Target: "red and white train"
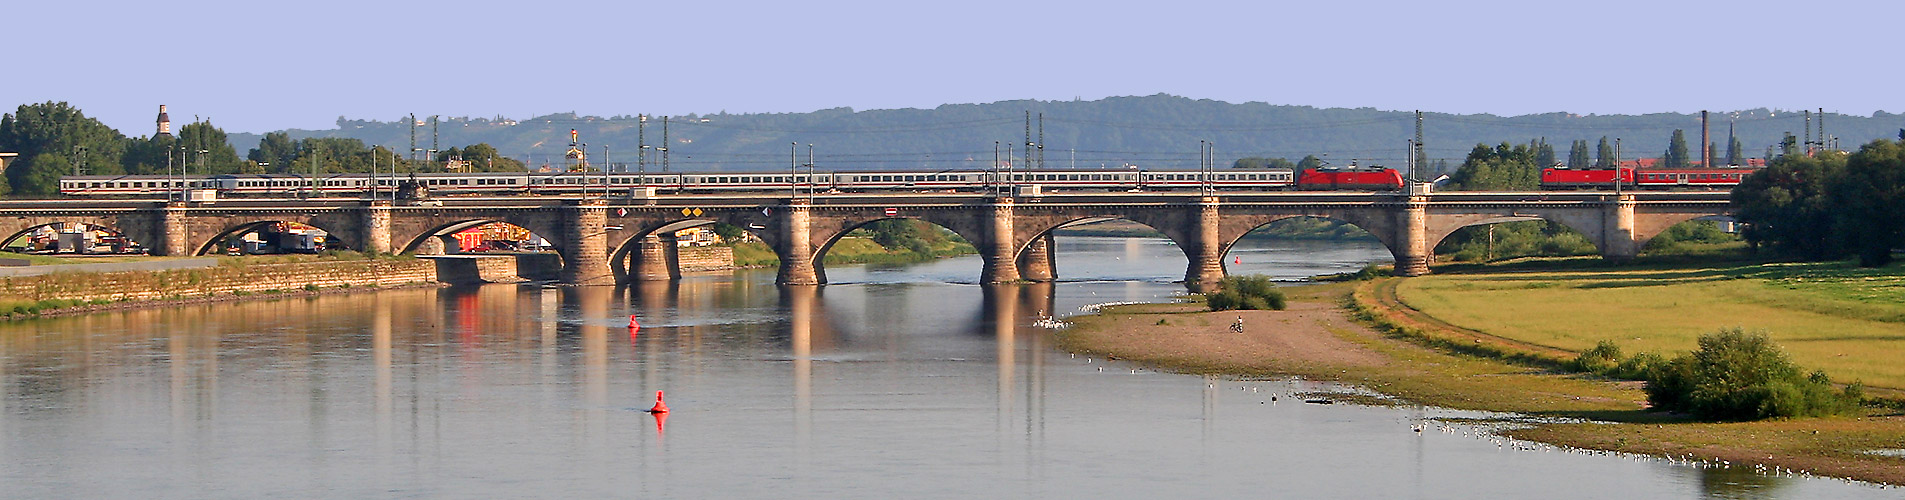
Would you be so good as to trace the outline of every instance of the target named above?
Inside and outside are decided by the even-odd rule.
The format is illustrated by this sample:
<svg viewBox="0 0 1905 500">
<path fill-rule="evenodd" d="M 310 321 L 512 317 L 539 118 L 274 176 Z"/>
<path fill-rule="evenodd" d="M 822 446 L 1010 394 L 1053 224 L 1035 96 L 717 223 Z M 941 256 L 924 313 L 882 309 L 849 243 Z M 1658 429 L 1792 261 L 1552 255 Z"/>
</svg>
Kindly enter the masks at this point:
<svg viewBox="0 0 1905 500">
<path fill-rule="evenodd" d="M 1610 190 L 1615 188 L 1615 177 L 1619 175 L 1621 188 L 1628 189 L 1669 190 L 1674 189 L 1729 189 L 1740 184 L 1743 178 L 1756 172 L 1758 168 L 1742 167 L 1711 168 L 1581 169 L 1549 168 L 1542 170 L 1541 183 L 1543 190 Z"/>
<path fill-rule="evenodd" d="M 769 192 L 794 189 L 827 192 L 979 192 L 1011 186 L 1036 185 L 1047 191 L 1196 191 L 1206 187 L 1227 191 L 1285 190 L 1296 184 L 1290 169 L 1213 171 L 1123 170 L 1046 170 L 1005 172 L 983 171 L 903 171 L 674 173 L 639 175 L 632 173 L 569 172 L 485 173 L 426 173 L 376 176 L 360 173 L 322 175 L 316 179 L 298 174 L 245 174 L 177 177 L 160 175 L 68 176 L 60 180 L 60 193 L 75 197 L 160 195 L 191 190 L 212 190 L 225 197 L 353 196 L 376 190 L 389 192 L 411 182 L 435 195 L 472 194 L 566 194 L 651 188 L 660 193 Z"/>
<path fill-rule="evenodd" d="M 639 175 L 631 173 L 532 172 L 520 173 L 426 173 L 376 176 L 361 173 L 331 174 L 316 178 L 295 174 L 242 174 L 199 176 L 131 175 L 109 176 L 67 176 L 60 179 L 60 193 L 76 197 L 116 197 L 158 196 L 185 191 L 213 190 L 220 197 L 358 196 L 375 191 L 391 192 L 410 182 L 436 195 L 572 194 L 652 188 L 661 193 L 775 192 L 791 190 L 826 192 L 982 192 L 1010 186 L 1037 186 L 1043 192 L 1138 191 L 1198 191 L 1207 187 L 1220 191 L 1399 191 L 1405 182 L 1401 172 L 1386 167 L 1351 167 L 1338 168 L 1221 170 L 1213 172 L 1170 170 L 1025 170 L 1009 172 L 983 171 L 901 171 L 674 173 Z M 1619 169 L 1623 189 L 1725 189 L 1736 185 L 1756 168 L 1691 168 L 1687 169 Z M 1613 189 L 1616 170 L 1550 168 L 1542 170 L 1541 181 L 1544 190 L 1582 190 Z"/>
</svg>

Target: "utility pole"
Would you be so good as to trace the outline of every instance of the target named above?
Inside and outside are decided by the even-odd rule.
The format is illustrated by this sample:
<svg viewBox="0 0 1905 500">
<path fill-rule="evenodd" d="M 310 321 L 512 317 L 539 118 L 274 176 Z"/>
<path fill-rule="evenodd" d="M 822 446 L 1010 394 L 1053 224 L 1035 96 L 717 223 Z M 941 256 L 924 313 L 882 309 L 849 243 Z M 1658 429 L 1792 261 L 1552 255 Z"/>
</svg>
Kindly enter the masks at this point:
<svg viewBox="0 0 1905 500">
<path fill-rule="evenodd" d="M 1024 166 L 1031 168 L 1033 161 L 1033 150 L 1035 145 L 1032 141 L 1031 130 L 1031 115 L 1028 109 L 1025 113 L 1025 143 L 1026 148 L 1024 151 L 1025 157 Z"/>
<path fill-rule="evenodd" d="M 1038 152 L 1037 169 L 1046 169 L 1045 164 L 1044 149 L 1046 144 L 1043 137 L 1043 115 L 1041 111 L 1038 116 Z"/>
<path fill-rule="evenodd" d="M 1821 150 L 1823 151 L 1826 146 L 1825 118 L 1825 114 L 1822 107 L 1818 109 L 1818 143 Z"/>
<path fill-rule="evenodd" d="M 1616 144 L 1615 161 L 1614 163 L 1616 176 L 1614 176 L 1616 200 L 1618 201 L 1621 195 L 1623 181 L 1622 177 L 1623 171 L 1623 166 L 1621 160 L 1621 138 L 1616 137 Z"/>
<path fill-rule="evenodd" d="M 1813 147 L 1814 143 L 1813 140 L 1812 115 L 1810 110 L 1805 110 L 1805 135 L 1804 140 L 1805 150 L 1805 154 L 1810 157 L 1814 152 Z"/>
<path fill-rule="evenodd" d="M 790 176 L 789 180 L 790 184 L 790 203 L 799 198 L 797 181 L 798 169 L 798 149 L 799 143 L 796 141 L 790 143 Z"/>
<path fill-rule="evenodd" d="M 645 170 L 646 152 L 648 148 L 645 142 L 645 126 L 647 118 L 646 114 L 638 114 L 638 152 L 637 165 L 638 175 L 645 175 Z"/>
<path fill-rule="evenodd" d="M 1424 142 L 1424 126 L 1423 113 L 1419 110 L 1415 110 L 1415 136 L 1412 149 L 1415 162 L 1412 164 L 1410 174 L 1411 182 L 1417 182 L 1423 177 L 1419 171 L 1419 165 L 1426 160 Z"/>
<path fill-rule="evenodd" d="M 661 148 L 663 165 L 662 170 L 665 173 L 669 171 L 669 148 L 671 144 L 669 137 L 669 126 L 670 116 L 663 116 L 663 140 L 664 144 Z"/>
<path fill-rule="evenodd" d="M 174 168 L 172 160 L 172 152 L 175 146 L 173 145 L 168 145 L 166 150 L 167 162 L 166 167 L 168 176 L 174 176 Z M 180 175 L 177 179 L 183 179 Z M 183 196 L 180 197 L 182 200 Z"/>
<path fill-rule="evenodd" d="M 414 163 L 417 159 L 417 149 L 416 122 L 414 113 L 409 114 L 410 134 L 410 152 L 412 157 L 411 159 Z"/>
<path fill-rule="evenodd" d="M 1001 179 L 998 179 L 998 174 L 1004 170 L 998 163 L 998 141 L 993 141 L 993 195 L 998 195 L 998 185 L 995 184 Z"/>
<path fill-rule="evenodd" d="M 815 192 L 814 179 L 814 144 L 808 143 L 808 154 L 807 165 L 809 174 L 807 179 L 808 193 L 808 199 L 811 204 Z"/>
<path fill-rule="evenodd" d="M 84 146 L 76 145 L 73 148 L 73 156 L 74 176 L 84 175 L 84 171 L 85 155 L 88 149 Z"/>
<path fill-rule="evenodd" d="M 439 147 L 438 136 L 438 115 L 431 115 L 431 146 L 430 150 L 432 156 L 429 161 L 436 162 L 434 155 L 443 150 Z"/>
</svg>

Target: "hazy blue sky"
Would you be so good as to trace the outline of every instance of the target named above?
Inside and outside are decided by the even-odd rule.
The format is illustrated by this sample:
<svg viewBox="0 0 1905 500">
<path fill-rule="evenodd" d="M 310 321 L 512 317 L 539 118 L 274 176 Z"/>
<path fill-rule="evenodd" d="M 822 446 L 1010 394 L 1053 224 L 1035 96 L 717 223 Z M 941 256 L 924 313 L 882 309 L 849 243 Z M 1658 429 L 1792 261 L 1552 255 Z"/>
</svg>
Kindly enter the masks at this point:
<svg viewBox="0 0 1905 500">
<path fill-rule="evenodd" d="M 1899 52 L 1905 1 L 1479 1 L 1455 2 L 945 1 L 939 2 L 515 1 L 147 1 L 11 1 L 5 10 L 8 51 L 0 84 L 0 106 L 65 100 L 131 135 L 148 135 L 158 104 L 169 104 L 176 123 L 203 116 L 232 132 L 331 127 L 337 116 L 389 120 L 407 113 L 515 117 L 570 111 L 593 115 L 803 111 L 844 106 L 862 110 L 1021 99 L 1063 100 L 1163 93 L 1236 102 L 1513 114 L 1558 111 L 1607 114 L 1757 108 L 1811 109 L 1858 114 L 1905 111 Z"/>
</svg>

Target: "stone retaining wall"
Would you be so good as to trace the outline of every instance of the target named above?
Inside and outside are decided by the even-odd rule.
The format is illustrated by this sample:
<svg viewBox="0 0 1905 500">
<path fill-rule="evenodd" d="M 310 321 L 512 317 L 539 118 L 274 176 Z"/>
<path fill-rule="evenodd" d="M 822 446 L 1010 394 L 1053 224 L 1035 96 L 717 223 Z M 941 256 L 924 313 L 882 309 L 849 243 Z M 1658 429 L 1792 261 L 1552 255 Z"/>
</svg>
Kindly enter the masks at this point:
<svg viewBox="0 0 1905 500">
<path fill-rule="evenodd" d="M 680 272 L 688 272 L 722 270 L 734 268 L 733 248 L 725 246 L 700 246 L 696 247 L 678 247 L 677 264 Z"/>
<path fill-rule="evenodd" d="M 322 288 L 411 285 L 438 282 L 436 263 L 423 259 L 378 259 L 367 260 L 226 266 L 193 269 L 96 273 L 65 272 L 31 277 L 12 277 L 0 279 L 0 301 L 33 301 L 57 299 L 80 300 L 146 300 L 176 298 L 193 298 L 218 295 L 303 290 L 311 287 Z"/>
</svg>

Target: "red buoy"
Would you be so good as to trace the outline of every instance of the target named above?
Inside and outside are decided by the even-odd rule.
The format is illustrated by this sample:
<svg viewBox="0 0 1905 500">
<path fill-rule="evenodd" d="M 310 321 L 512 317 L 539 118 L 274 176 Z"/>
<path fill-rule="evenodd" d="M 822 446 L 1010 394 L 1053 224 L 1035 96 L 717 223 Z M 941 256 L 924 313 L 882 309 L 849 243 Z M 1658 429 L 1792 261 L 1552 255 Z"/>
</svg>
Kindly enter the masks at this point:
<svg viewBox="0 0 1905 500">
<path fill-rule="evenodd" d="M 1234 264 L 1241 264 L 1241 258 L 1239 257 L 1234 257 Z"/>
<path fill-rule="evenodd" d="M 639 329 L 640 325 L 637 319 L 637 315 L 630 315 L 627 327 L 631 329 Z"/>
<path fill-rule="evenodd" d="M 669 410 L 664 401 L 664 396 L 663 391 L 657 390 L 655 405 L 647 412 L 654 413 L 668 413 Z"/>
</svg>

